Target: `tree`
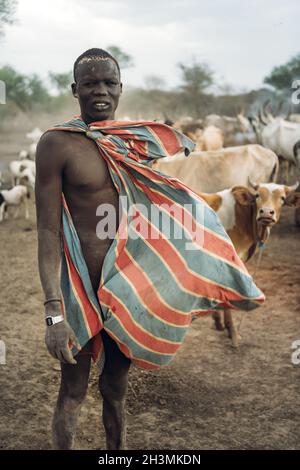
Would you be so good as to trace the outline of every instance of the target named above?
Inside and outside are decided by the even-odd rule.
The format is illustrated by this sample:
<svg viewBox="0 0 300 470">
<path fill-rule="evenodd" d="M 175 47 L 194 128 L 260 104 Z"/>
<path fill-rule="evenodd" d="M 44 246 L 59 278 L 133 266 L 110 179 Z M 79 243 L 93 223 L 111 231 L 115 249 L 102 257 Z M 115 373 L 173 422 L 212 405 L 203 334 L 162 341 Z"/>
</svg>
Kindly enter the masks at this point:
<svg viewBox="0 0 300 470">
<path fill-rule="evenodd" d="M 166 83 L 164 79 L 162 77 L 155 75 L 148 75 L 144 79 L 146 87 L 148 90 L 161 90 L 165 88 L 166 87 Z"/>
<path fill-rule="evenodd" d="M 31 108 L 34 103 L 45 103 L 49 101 L 50 97 L 50 96 L 42 81 L 38 76 L 37 74 L 33 74 L 33 75 L 26 77 L 26 87 L 27 93 L 29 97 L 29 103 L 30 101 L 29 108 L 30 106 Z"/>
<path fill-rule="evenodd" d="M 49 100 L 50 97 L 40 78 L 35 74 L 30 76 L 26 76 L 19 73 L 10 66 L 5 66 L 0 69 L 0 79 L 5 83 L 6 89 L 6 97 L 7 101 L 14 102 L 22 111 L 26 111 L 32 108 L 32 105 L 36 103 L 44 103 Z"/>
<path fill-rule="evenodd" d="M 300 52 L 285 64 L 278 66 L 274 67 L 270 74 L 264 79 L 264 83 L 268 84 L 279 90 L 290 89 L 292 84 L 295 79 L 300 79 Z"/>
<path fill-rule="evenodd" d="M 181 89 L 193 114 L 197 117 L 199 114 L 200 108 L 203 103 L 204 98 L 204 92 L 207 88 L 213 84 L 213 73 L 207 64 L 195 62 L 191 65 L 186 65 L 179 63 L 178 65 L 181 71 L 182 81 Z"/>
<path fill-rule="evenodd" d="M 132 57 L 123 51 L 118 46 L 112 45 L 106 48 L 109 53 L 116 59 L 119 64 L 120 68 L 123 69 L 131 67 L 134 65 Z"/>
<path fill-rule="evenodd" d="M 16 0 L 0 0 L 0 36 L 4 34 L 4 26 L 7 24 L 12 24 L 14 21 L 14 15 L 17 3 Z"/>
<path fill-rule="evenodd" d="M 49 72 L 49 78 L 51 83 L 58 93 L 60 95 L 64 95 L 70 92 L 70 86 L 72 82 L 72 71 L 65 73 L 57 73 Z"/>
</svg>

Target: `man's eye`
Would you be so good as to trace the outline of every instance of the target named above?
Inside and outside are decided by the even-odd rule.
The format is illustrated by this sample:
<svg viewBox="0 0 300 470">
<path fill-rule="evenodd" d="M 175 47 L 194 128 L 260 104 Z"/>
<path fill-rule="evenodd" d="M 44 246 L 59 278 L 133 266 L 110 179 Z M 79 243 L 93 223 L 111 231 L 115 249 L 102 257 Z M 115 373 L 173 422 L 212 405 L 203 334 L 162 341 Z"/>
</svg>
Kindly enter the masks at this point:
<svg viewBox="0 0 300 470">
<path fill-rule="evenodd" d="M 113 81 L 109 81 L 107 82 L 109 86 L 114 86 L 118 85 L 118 83 Z"/>
</svg>

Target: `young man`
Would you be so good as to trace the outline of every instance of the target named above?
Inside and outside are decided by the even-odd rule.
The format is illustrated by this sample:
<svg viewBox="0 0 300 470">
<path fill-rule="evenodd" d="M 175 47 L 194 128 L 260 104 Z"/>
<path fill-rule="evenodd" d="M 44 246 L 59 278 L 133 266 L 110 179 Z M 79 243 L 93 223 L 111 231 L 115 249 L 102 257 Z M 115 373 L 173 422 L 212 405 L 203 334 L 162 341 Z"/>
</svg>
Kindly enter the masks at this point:
<svg viewBox="0 0 300 470">
<path fill-rule="evenodd" d="M 81 116 L 44 134 L 39 142 L 37 153 L 36 199 L 38 232 L 38 253 L 40 276 L 45 296 L 46 329 L 46 343 L 50 354 L 61 362 L 61 385 L 53 421 L 53 444 L 57 449 L 70 449 L 73 444 L 78 413 L 87 389 L 91 358 L 105 352 L 105 363 L 98 382 L 103 399 L 103 417 L 108 449 L 120 449 L 125 447 L 125 398 L 130 362 L 147 369 L 156 368 L 169 363 L 180 346 L 193 317 L 225 307 L 249 310 L 258 306 L 264 299 L 244 267 L 214 212 L 194 193 L 177 180 L 169 178 L 151 169 L 149 164 L 153 159 L 175 154 L 182 149 L 188 154 L 195 146 L 190 140 L 167 126 L 151 122 L 133 123 L 115 121 L 115 113 L 122 90 L 119 66 L 111 55 L 100 49 L 91 49 L 82 54 L 74 64 L 73 94 L 79 101 Z M 129 206 L 123 210 L 120 225 L 116 223 L 114 232 L 107 238 L 96 236 L 101 206 L 112 208 L 118 219 L 120 196 L 126 196 Z M 137 225 L 132 211 L 138 203 L 161 214 L 174 230 L 183 229 L 184 238 L 170 237 L 165 227 L 160 228 L 158 220 L 142 213 Z M 202 220 L 192 212 L 194 208 L 201 208 Z M 178 209 L 182 209 L 184 219 L 180 218 Z M 186 242 L 193 248 L 186 250 Z M 151 232 L 143 233 L 144 227 Z M 198 239 L 200 231 L 204 236 Z"/>
<path fill-rule="evenodd" d="M 99 220 L 95 212 L 100 203 L 112 204 L 118 212 L 118 194 L 111 180 L 105 160 L 99 158 L 99 152 L 94 142 L 77 133 L 53 131 L 45 134 L 39 142 L 36 161 L 37 167 L 36 196 L 39 247 L 38 254 L 40 275 L 46 301 L 45 309 L 46 317 L 61 317 L 60 286 L 61 240 L 60 235 L 62 212 L 61 196 L 62 192 L 70 209 L 94 290 L 99 286 L 102 264 L 112 240 L 101 240 L 97 237 L 95 228 Z M 89 342 L 74 359 L 68 345 L 71 340 L 80 350 L 80 345 L 68 321 L 64 320 L 47 327 L 46 344 L 51 355 L 61 361 L 62 381 L 53 422 L 53 436 L 54 446 L 59 449 L 71 449 L 74 439 L 76 420 L 80 406 L 86 394 L 91 358 Z M 79 101 L 82 119 L 88 124 L 95 121 L 113 120 L 122 90 L 119 65 L 108 53 L 91 51 L 79 57 L 74 66 L 74 77 L 75 81 L 72 85 L 73 94 Z M 107 436 L 107 448 L 119 449 L 124 445 L 124 404 L 130 360 L 126 358 L 106 333 L 101 331 L 106 354 L 111 360 L 106 362 L 99 383 L 100 390 L 103 397 L 103 418 Z"/>
</svg>

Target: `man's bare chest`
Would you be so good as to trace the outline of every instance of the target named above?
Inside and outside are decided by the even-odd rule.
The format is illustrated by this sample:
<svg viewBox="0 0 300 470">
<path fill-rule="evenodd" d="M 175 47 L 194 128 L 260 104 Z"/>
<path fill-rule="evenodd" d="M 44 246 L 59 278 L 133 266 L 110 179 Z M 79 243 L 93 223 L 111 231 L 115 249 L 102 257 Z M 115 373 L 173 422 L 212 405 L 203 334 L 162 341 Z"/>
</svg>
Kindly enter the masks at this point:
<svg viewBox="0 0 300 470">
<path fill-rule="evenodd" d="M 63 179 L 65 184 L 72 187 L 89 191 L 96 191 L 112 184 L 107 164 L 98 149 L 95 143 L 83 137 L 79 139 L 77 137 L 68 149 L 68 156 L 64 171 Z"/>
</svg>

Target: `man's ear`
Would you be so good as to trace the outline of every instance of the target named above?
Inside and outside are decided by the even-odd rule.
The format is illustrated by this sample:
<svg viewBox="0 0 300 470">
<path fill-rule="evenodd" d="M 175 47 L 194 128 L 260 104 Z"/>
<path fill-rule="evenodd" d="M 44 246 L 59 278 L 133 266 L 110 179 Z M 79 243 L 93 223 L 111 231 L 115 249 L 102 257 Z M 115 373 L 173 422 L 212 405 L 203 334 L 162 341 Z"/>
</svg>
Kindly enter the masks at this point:
<svg viewBox="0 0 300 470">
<path fill-rule="evenodd" d="M 71 85 L 72 91 L 73 96 L 76 98 L 78 98 L 77 88 L 77 84 L 76 83 L 72 83 Z"/>
<path fill-rule="evenodd" d="M 123 84 L 121 81 L 120 86 L 120 95 L 122 93 L 123 89 Z"/>
<path fill-rule="evenodd" d="M 247 187 L 241 186 L 237 186 L 231 189 L 231 191 L 235 199 L 239 204 L 244 205 L 249 205 L 254 204 L 256 199 L 255 194 L 252 193 Z"/>
<path fill-rule="evenodd" d="M 293 208 L 300 207 L 300 192 L 293 192 L 289 195 L 288 195 L 285 201 L 285 205 L 289 207 L 295 207 Z"/>
</svg>

